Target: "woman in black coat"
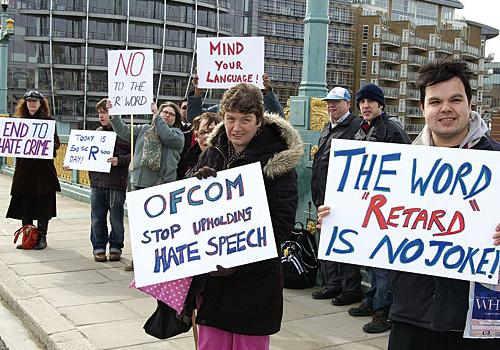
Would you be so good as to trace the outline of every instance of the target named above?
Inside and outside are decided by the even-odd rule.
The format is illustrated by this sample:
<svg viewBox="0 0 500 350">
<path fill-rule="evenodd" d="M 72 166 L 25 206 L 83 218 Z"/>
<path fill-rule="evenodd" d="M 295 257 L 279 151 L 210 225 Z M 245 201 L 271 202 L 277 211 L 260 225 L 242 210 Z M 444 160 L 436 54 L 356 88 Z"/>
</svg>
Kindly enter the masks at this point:
<svg viewBox="0 0 500 350">
<path fill-rule="evenodd" d="M 16 164 L 11 189 L 11 199 L 6 217 L 22 220 L 22 225 L 33 224 L 33 220 L 36 219 L 38 228 L 38 240 L 34 248 L 38 250 L 46 248 L 47 244 L 46 238 L 49 220 L 56 215 L 56 192 L 61 190 L 54 164 L 52 159 L 44 159 L 22 158 L 17 157 Z M 40 92 L 32 90 L 25 93 L 22 99 L 19 100 L 16 109 L 15 116 L 22 118 L 31 119 L 53 120 L 49 109 L 48 102 Z M 61 146 L 56 132 L 54 138 L 54 158 L 56 155 L 56 150 Z M 22 249 L 20 245 L 16 248 Z"/>
<path fill-rule="evenodd" d="M 263 107 L 262 94 L 258 88 L 249 84 L 239 84 L 227 91 L 224 95 L 219 113 L 223 120 L 210 135 L 209 148 L 201 155 L 196 176 L 205 177 L 223 170 L 257 162 L 261 163 L 265 186 L 277 249 L 288 236 L 293 228 L 298 197 L 297 186 L 297 175 L 294 169 L 303 154 L 303 143 L 297 131 L 285 120 L 276 115 L 264 114 Z M 283 278 L 279 258 L 274 258 L 227 269 L 218 267 L 218 271 L 211 273 L 207 278 L 200 300 L 196 322 L 199 326 L 199 350 L 226 349 L 248 349 L 265 350 L 269 348 L 269 336 L 280 330 L 283 308 Z"/>
</svg>

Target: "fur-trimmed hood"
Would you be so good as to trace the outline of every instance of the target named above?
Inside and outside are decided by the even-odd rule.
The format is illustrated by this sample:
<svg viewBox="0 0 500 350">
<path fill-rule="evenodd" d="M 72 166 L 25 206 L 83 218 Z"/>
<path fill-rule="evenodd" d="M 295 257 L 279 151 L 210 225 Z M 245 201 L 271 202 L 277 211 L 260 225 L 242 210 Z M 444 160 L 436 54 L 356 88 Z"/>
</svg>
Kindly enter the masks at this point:
<svg viewBox="0 0 500 350">
<path fill-rule="evenodd" d="M 304 145 L 300 135 L 287 120 L 280 117 L 276 114 L 272 114 L 266 112 L 260 128 L 264 128 L 268 127 L 277 131 L 280 138 L 286 145 L 286 149 L 276 153 L 269 159 L 263 170 L 264 176 L 271 178 L 282 175 L 292 170 L 299 162 L 304 152 Z M 227 136 L 225 130 L 223 122 L 217 125 L 209 136 L 207 141 L 210 146 L 216 146 L 223 138 L 227 140 Z M 260 133 L 254 137 L 263 137 Z M 251 146 L 253 141 L 249 144 Z"/>
</svg>

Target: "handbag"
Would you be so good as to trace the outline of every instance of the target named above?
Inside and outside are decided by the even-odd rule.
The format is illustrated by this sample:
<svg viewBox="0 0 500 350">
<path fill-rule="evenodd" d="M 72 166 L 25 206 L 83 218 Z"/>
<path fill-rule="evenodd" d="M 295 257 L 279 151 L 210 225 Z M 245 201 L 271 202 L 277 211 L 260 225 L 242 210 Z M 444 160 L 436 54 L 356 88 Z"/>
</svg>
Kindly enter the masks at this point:
<svg viewBox="0 0 500 350">
<path fill-rule="evenodd" d="M 36 226 L 29 224 L 27 224 L 15 231 L 14 236 L 14 242 L 15 244 L 18 240 L 19 236 L 22 234 L 21 244 L 21 248 L 26 250 L 31 249 L 36 245 L 38 238 L 38 230 Z"/>
<path fill-rule="evenodd" d="M 157 299 L 157 308 L 153 314 L 149 318 L 146 322 L 143 327 L 146 333 L 159 339 L 166 339 L 189 331 L 192 328 L 191 317 L 182 312 L 179 316 L 176 311 L 161 301 Z"/>
<path fill-rule="evenodd" d="M 160 170 L 162 150 L 162 144 L 160 139 L 156 131 L 156 124 L 155 122 L 157 117 L 154 117 L 153 121 L 149 129 L 145 132 L 144 136 L 144 140 L 141 160 L 139 165 L 146 167 L 151 170 L 156 172 Z"/>
</svg>

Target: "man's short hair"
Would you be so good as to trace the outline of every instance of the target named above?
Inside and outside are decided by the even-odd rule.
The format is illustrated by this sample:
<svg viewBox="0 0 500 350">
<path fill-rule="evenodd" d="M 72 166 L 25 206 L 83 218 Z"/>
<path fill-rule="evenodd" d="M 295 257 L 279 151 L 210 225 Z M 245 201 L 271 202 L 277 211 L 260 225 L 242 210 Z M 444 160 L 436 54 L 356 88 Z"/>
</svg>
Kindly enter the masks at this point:
<svg viewBox="0 0 500 350">
<path fill-rule="evenodd" d="M 219 113 L 222 119 L 223 119 L 226 112 L 239 112 L 249 114 L 253 113 L 256 115 L 257 123 L 262 122 L 264 113 L 263 96 L 261 90 L 254 85 L 247 83 L 241 83 L 229 88 L 224 94 L 220 106 L 220 111 Z"/>
<path fill-rule="evenodd" d="M 102 111 L 107 112 L 108 110 L 106 106 L 107 102 L 107 98 L 105 98 L 101 100 L 96 104 L 96 111 L 98 112 Z"/>
<path fill-rule="evenodd" d="M 462 81 L 469 104 L 471 103 L 472 97 L 472 90 L 469 81 L 472 78 L 473 74 L 469 69 L 466 62 L 461 59 L 444 58 L 434 62 L 423 65 L 419 70 L 416 83 L 417 87 L 420 91 L 420 103 L 424 105 L 426 93 L 426 88 L 442 82 L 447 81 L 457 76 Z"/>
</svg>

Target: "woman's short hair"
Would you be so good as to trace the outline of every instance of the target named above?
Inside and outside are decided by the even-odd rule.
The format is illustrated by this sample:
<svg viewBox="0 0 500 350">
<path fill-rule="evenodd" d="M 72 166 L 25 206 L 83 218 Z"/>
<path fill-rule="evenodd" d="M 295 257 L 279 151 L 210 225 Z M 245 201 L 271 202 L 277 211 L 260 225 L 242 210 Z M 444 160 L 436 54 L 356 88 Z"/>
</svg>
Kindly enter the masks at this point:
<svg viewBox="0 0 500 350">
<path fill-rule="evenodd" d="M 237 112 L 249 114 L 254 113 L 257 118 L 257 124 L 263 120 L 264 111 L 263 96 L 261 90 L 254 85 L 246 83 L 241 83 L 232 87 L 225 92 L 221 101 L 219 115 L 223 119 L 226 112 Z"/>
</svg>

